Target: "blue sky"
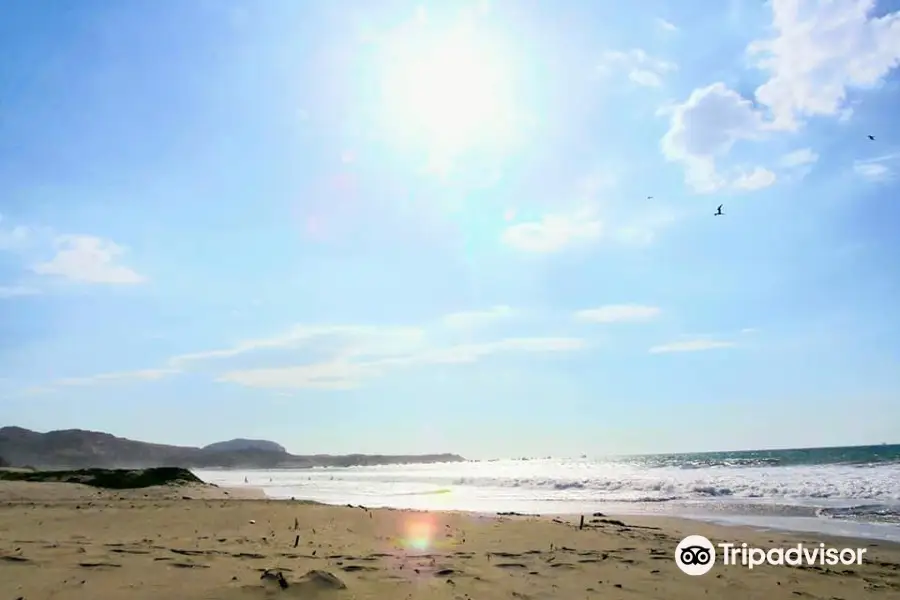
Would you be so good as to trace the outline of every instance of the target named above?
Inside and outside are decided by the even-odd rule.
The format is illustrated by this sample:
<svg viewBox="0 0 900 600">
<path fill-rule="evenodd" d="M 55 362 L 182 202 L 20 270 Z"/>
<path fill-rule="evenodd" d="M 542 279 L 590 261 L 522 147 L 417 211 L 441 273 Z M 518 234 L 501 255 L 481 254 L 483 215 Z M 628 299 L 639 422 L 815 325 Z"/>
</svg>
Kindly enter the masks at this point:
<svg viewBox="0 0 900 600">
<path fill-rule="evenodd" d="M 471 457 L 680 451 L 891 442 L 900 428 L 900 294 L 898 222 L 900 3 L 731 0 L 701 11 L 676 3 L 510 2 L 430 3 L 400 2 L 85 1 L 67 7 L 48 1 L 13 3 L 0 21 L 0 422 L 44 430 L 79 426 L 163 443 L 202 444 L 238 436 L 272 438 L 295 452 L 458 452 Z"/>
</svg>

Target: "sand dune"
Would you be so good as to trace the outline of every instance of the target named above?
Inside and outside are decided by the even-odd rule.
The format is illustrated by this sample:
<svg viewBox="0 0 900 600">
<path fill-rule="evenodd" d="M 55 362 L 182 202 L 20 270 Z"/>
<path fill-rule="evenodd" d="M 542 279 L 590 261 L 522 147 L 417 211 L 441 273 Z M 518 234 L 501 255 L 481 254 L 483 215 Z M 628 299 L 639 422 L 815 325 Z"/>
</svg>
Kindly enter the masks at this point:
<svg viewBox="0 0 900 600">
<path fill-rule="evenodd" d="M 272 597 L 314 599 L 435 599 L 474 600 L 640 599 L 694 600 L 698 597 L 769 600 L 807 598 L 856 600 L 900 597 L 900 549 L 897 545 L 839 540 L 835 544 L 870 547 L 866 562 L 862 566 L 798 568 L 786 567 L 718 567 L 706 576 L 690 577 L 679 571 L 672 557 L 678 541 L 687 534 L 702 534 L 714 540 L 738 540 L 762 546 L 821 541 L 808 535 L 801 537 L 667 519 L 590 519 L 585 530 L 578 530 L 577 519 L 508 516 L 504 517 L 324 506 L 284 501 L 234 499 L 231 491 L 205 487 L 111 492 L 70 484 L 29 484 L 0 482 L 0 598 L 195 599 L 253 600 Z"/>
</svg>

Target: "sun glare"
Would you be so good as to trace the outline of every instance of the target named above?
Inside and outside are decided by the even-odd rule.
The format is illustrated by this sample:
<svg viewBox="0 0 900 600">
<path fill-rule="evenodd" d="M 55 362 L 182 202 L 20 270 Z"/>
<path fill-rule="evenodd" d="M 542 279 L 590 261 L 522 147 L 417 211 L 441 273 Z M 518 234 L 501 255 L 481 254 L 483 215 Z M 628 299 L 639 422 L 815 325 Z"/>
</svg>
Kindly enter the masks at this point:
<svg viewBox="0 0 900 600">
<path fill-rule="evenodd" d="M 513 117 L 512 73 L 498 48 L 488 40 L 481 37 L 471 28 L 462 28 L 433 37 L 418 35 L 401 35 L 388 46 L 383 65 L 382 96 L 386 125 L 393 134 L 426 146 L 430 153 L 442 156 L 455 155 L 473 146 L 502 142 Z"/>
</svg>

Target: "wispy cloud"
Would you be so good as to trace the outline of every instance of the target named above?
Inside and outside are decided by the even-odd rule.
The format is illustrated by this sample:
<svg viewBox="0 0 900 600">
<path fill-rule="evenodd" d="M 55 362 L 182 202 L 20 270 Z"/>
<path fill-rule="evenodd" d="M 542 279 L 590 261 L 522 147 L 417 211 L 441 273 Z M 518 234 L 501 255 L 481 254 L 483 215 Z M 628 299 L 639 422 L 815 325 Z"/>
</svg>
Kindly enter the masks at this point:
<svg viewBox="0 0 900 600">
<path fill-rule="evenodd" d="M 180 366 L 191 362 L 230 358 L 252 352 L 269 349 L 286 349 L 295 348 L 326 337 L 342 339 L 347 342 L 347 348 L 356 354 L 363 353 L 369 354 L 384 346 L 394 347 L 398 344 L 417 346 L 424 339 L 425 331 L 421 327 L 354 325 L 296 325 L 285 332 L 262 338 L 239 341 L 229 347 L 182 354 L 172 357 L 169 362 L 174 366 Z"/>
<path fill-rule="evenodd" d="M 22 225 L 15 225 L 9 224 L 7 219 L 0 215 L 0 251 L 13 251 L 21 249 L 29 243 L 33 235 L 32 231 L 29 227 Z"/>
<path fill-rule="evenodd" d="M 736 178 L 732 184 L 734 188 L 741 190 L 752 191 L 763 189 L 772 185 L 776 182 L 777 178 L 775 173 L 767 169 L 760 167 L 756 167 L 753 171 L 742 174 Z"/>
<path fill-rule="evenodd" d="M 628 51 L 608 51 L 603 54 L 597 68 L 599 74 L 606 74 L 616 71 L 624 71 L 633 83 L 646 87 L 662 87 L 665 75 L 677 70 L 677 65 L 672 62 L 650 56 L 643 49 L 633 49 Z"/>
<path fill-rule="evenodd" d="M 790 180 L 796 181 L 805 178 L 813 169 L 819 159 L 819 154 L 810 148 L 802 148 L 786 154 L 781 157 L 778 166 L 783 170 L 783 174 Z"/>
<path fill-rule="evenodd" d="M 593 209 L 586 208 L 569 213 L 547 215 L 538 220 L 510 225 L 502 232 L 501 239 L 504 244 L 516 250 L 534 253 L 546 253 L 557 252 L 575 246 L 588 244 L 600 240 L 604 227 Z"/>
<path fill-rule="evenodd" d="M 156 381 L 180 373 L 181 369 L 173 368 L 157 368 L 155 369 L 142 369 L 138 370 L 104 373 L 81 377 L 71 377 L 54 380 L 42 385 L 32 386 L 24 389 L 23 393 L 27 395 L 48 394 L 56 391 L 62 387 L 83 387 L 96 385 L 122 383 L 132 381 Z"/>
<path fill-rule="evenodd" d="M 0 299 L 36 295 L 40 294 L 41 290 L 33 287 L 13 285 L 15 286 L 0 286 Z"/>
<path fill-rule="evenodd" d="M 65 378 L 53 382 L 51 386 L 85 386 L 105 382 L 111 382 L 131 380 L 142 380 L 147 381 L 158 380 L 168 376 L 180 372 L 176 369 L 142 369 L 144 370 L 128 371 L 98 374 L 86 377 Z"/>
<path fill-rule="evenodd" d="M 894 153 L 873 158 L 855 161 L 853 165 L 854 172 L 859 176 L 871 182 L 882 183 L 887 182 L 895 178 L 895 173 L 893 167 L 896 162 L 900 161 L 900 153 Z"/>
<path fill-rule="evenodd" d="M 795 168 L 813 164 L 817 162 L 820 156 L 810 148 L 803 148 L 784 155 L 780 161 L 780 165 L 784 168 Z"/>
<path fill-rule="evenodd" d="M 118 263 L 119 259 L 125 254 L 126 250 L 113 242 L 89 235 L 64 235 L 56 238 L 57 252 L 51 260 L 34 265 L 32 269 L 36 274 L 55 276 L 76 282 L 89 283 L 122 284 L 135 284 L 143 282 L 147 279 L 130 268 Z"/>
<path fill-rule="evenodd" d="M 234 370 L 223 374 L 216 380 L 251 387 L 281 389 L 312 389 L 343 390 L 354 389 L 373 379 L 387 375 L 391 370 L 416 366 L 462 364 L 473 363 L 492 355 L 504 353 L 553 353 L 577 351 L 587 347 L 587 341 L 577 338 L 509 338 L 492 342 L 477 344 L 461 344 L 363 362 L 353 362 L 345 360 L 335 360 L 278 368 Z"/>
<path fill-rule="evenodd" d="M 696 339 L 669 343 L 654 346 L 649 349 L 650 354 L 674 353 L 708 351 L 711 350 L 733 348 L 737 346 L 736 342 L 728 341 L 719 341 L 708 339 Z"/>
<path fill-rule="evenodd" d="M 448 314 L 425 327 L 358 325 L 297 325 L 280 334 L 238 342 L 227 347 L 172 356 L 164 367 L 60 379 L 39 387 L 43 392 L 65 386 L 84 386 L 138 380 L 151 381 L 199 369 L 221 373 L 215 380 L 253 387 L 284 389 L 350 389 L 397 369 L 429 365 L 473 363 L 493 355 L 508 354 L 548 354 L 581 350 L 589 346 L 585 339 L 568 337 L 510 337 L 475 343 L 462 343 L 445 337 L 455 331 L 468 337 L 468 328 L 516 313 L 508 306 L 498 306 L 491 309 Z M 217 362 L 261 351 L 293 351 L 302 348 L 316 355 L 303 363 L 282 367 L 250 368 L 214 369 Z M 282 365 L 298 355 L 281 353 L 279 360 Z M 442 332 L 441 336 L 429 337 L 428 332 Z"/>
<path fill-rule="evenodd" d="M 580 321 L 598 323 L 633 322 L 645 322 L 655 319 L 660 316 L 662 311 L 659 307 L 634 304 L 622 304 L 620 305 L 608 305 L 590 309 L 580 310 L 575 313 L 575 318 Z"/>
<path fill-rule="evenodd" d="M 657 18 L 656 21 L 657 26 L 666 31 L 671 32 L 677 32 L 678 28 L 675 24 L 665 19 L 661 18 Z"/>
</svg>

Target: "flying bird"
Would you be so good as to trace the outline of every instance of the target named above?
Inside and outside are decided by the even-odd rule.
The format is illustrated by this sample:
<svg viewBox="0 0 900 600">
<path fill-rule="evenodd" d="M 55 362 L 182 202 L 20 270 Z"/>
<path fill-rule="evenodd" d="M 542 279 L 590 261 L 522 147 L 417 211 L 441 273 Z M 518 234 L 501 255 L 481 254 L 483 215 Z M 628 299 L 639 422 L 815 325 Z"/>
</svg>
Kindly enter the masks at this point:
<svg viewBox="0 0 900 600">
<path fill-rule="evenodd" d="M 872 135 L 868 135 L 868 139 L 872 141 L 875 141 L 875 137 Z"/>
<path fill-rule="evenodd" d="M 650 200 L 654 198 L 653 196 L 647 196 L 647 199 Z"/>
<path fill-rule="evenodd" d="M 723 215 L 725 214 L 722 212 L 723 205 L 720 204 L 717 209 L 717 210 L 714 214 L 714 216 L 718 216 Z"/>
</svg>

